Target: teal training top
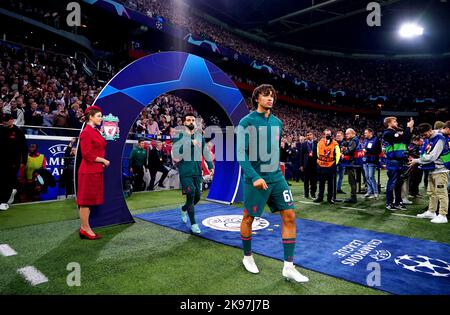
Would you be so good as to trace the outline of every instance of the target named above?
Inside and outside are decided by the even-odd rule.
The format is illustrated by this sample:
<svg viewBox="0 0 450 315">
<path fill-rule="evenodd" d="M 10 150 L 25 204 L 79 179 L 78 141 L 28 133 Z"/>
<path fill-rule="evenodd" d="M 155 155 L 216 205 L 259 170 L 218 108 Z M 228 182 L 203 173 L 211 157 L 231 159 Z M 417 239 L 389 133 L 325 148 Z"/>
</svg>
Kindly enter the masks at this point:
<svg viewBox="0 0 450 315">
<path fill-rule="evenodd" d="M 271 114 L 266 118 L 264 113 L 260 113 L 254 111 L 242 118 L 237 129 L 237 155 L 238 161 L 244 173 L 244 179 L 245 183 L 253 183 L 260 178 L 264 179 L 268 184 L 285 180 L 280 169 L 280 151 L 282 127 L 282 122 L 278 118 Z"/>
<path fill-rule="evenodd" d="M 130 167 L 143 168 L 141 167 L 146 166 L 147 158 L 147 152 L 145 149 L 138 147 L 134 147 L 130 155 L 129 163 Z"/>
<path fill-rule="evenodd" d="M 200 133 L 195 133 L 191 135 L 186 132 L 181 132 L 178 136 L 174 138 L 173 145 L 172 153 L 174 159 L 180 159 L 183 155 L 183 146 L 190 146 L 191 150 L 189 159 L 181 159 L 178 166 L 179 170 L 179 174 L 180 178 L 196 176 L 202 176 L 202 166 L 201 168 L 202 159 L 201 159 L 203 152 L 209 171 L 215 167 L 211 161 L 211 156 L 208 149 L 205 149 L 206 143 L 204 138 Z M 194 138 L 198 144 L 194 146 L 193 142 Z"/>
</svg>

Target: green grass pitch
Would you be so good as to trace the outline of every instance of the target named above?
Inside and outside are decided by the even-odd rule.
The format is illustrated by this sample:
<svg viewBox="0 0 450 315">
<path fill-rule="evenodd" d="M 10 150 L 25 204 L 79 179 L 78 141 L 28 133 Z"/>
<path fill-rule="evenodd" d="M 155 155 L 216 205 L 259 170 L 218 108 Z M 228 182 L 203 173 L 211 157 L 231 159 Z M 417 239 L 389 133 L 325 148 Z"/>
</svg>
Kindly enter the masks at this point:
<svg viewBox="0 0 450 315">
<path fill-rule="evenodd" d="M 356 294 L 367 295 L 386 294 L 380 291 L 308 270 L 298 268 L 310 278 L 310 283 L 302 285 L 287 282 L 281 277 L 282 261 L 254 255 L 261 273 L 257 275 L 248 274 L 241 265 L 242 253 L 240 249 L 223 245 L 137 219 L 135 224 L 121 225 L 97 229 L 105 237 L 98 241 L 80 241 L 77 231 L 79 225 L 78 216 L 74 199 L 47 203 L 27 205 L 15 205 L 8 210 L 0 213 L 0 244 L 9 244 L 19 255 L 7 257 L 0 256 L 0 294 L 203 294 L 249 294 L 253 295 L 272 294 L 303 295 L 330 294 Z M 363 201 L 362 195 L 358 195 L 359 203 L 352 205 L 337 204 L 332 206 L 325 203 L 319 206 L 305 203 L 302 183 L 293 183 L 292 189 L 297 208 L 297 217 L 411 237 L 450 243 L 450 224 L 433 225 L 429 221 L 409 217 L 395 216 L 384 209 L 384 195 L 377 201 Z M 156 211 L 175 207 L 184 202 L 180 191 L 160 191 L 135 194 L 126 200 L 133 214 Z M 18 269 L 32 264 L 48 277 L 49 282 L 32 287 L 17 273 Z M 81 265 L 81 286 L 69 287 L 65 281 L 70 272 L 66 268 L 71 261 Z M 420 213 L 427 203 L 427 197 L 422 197 L 400 213 L 410 215 Z M 362 210 L 340 208 L 343 206 L 366 209 Z M 382 184 L 386 185 L 386 176 L 382 173 Z M 349 191 L 345 177 L 343 190 Z M 421 194 L 426 194 L 421 186 Z"/>
</svg>

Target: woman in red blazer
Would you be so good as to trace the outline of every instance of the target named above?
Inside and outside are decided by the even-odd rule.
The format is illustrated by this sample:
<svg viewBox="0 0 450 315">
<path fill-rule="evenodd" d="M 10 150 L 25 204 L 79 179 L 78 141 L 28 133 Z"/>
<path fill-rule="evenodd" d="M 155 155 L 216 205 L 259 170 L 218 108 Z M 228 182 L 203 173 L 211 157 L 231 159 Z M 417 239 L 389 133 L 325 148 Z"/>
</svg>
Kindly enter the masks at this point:
<svg viewBox="0 0 450 315">
<path fill-rule="evenodd" d="M 80 238 L 92 240 L 101 238 L 101 235 L 94 233 L 90 227 L 89 223 L 90 207 L 103 204 L 104 188 L 104 168 L 109 166 L 110 162 L 104 158 L 106 146 L 106 141 L 102 136 L 100 132 L 96 127 L 101 125 L 102 119 L 102 113 L 100 108 L 94 105 L 87 108 L 85 112 L 86 125 L 80 135 L 80 143 L 82 159 L 81 164 L 78 170 L 78 176 L 77 203 L 79 207 L 81 226 L 79 232 Z"/>
</svg>

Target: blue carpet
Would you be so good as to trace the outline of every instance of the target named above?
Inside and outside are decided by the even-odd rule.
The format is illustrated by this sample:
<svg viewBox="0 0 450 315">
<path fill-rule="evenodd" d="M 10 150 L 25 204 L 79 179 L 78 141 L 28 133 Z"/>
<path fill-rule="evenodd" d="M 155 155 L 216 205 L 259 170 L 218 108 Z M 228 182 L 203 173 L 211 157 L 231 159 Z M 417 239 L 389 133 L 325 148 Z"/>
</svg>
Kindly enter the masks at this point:
<svg viewBox="0 0 450 315">
<path fill-rule="evenodd" d="M 295 264 L 304 268 L 395 294 L 433 294 L 450 295 L 450 245 L 431 241 L 422 240 L 338 225 L 302 219 L 297 219 L 297 242 L 295 254 Z M 242 216 L 242 209 L 218 204 L 202 204 L 196 206 L 196 218 L 202 230 L 201 237 L 227 245 L 241 248 L 240 234 L 238 230 L 240 218 L 236 217 L 218 218 L 210 218 L 215 216 L 232 215 Z M 253 235 L 252 246 L 255 253 L 277 259 L 283 260 L 283 250 L 281 242 L 281 216 L 265 213 L 259 222 Z M 135 215 L 135 217 L 160 225 L 190 234 L 190 226 L 181 222 L 179 210 L 173 209 L 150 213 Z M 377 268 L 369 263 L 379 263 L 380 277 L 376 277 Z M 225 227 L 236 231 L 217 230 Z M 217 227 L 215 229 L 204 225 Z"/>
</svg>

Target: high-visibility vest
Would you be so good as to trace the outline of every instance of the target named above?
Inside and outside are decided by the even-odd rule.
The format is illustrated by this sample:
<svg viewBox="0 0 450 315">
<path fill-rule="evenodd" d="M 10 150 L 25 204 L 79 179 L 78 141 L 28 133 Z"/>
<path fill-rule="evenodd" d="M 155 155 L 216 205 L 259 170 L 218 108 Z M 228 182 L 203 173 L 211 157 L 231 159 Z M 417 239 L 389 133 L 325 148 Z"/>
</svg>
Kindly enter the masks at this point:
<svg viewBox="0 0 450 315">
<path fill-rule="evenodd" d="M 28 156 L 26 168 L 26 178 L 27 180 L 31 180 L 33 177 L 33 173 L 34 171 L 43 167 L 44 167 L 44 155 L 40 154 L 37 156 L 31 157 L 29 154 Z"/>
<path fill-rule="evenodd" d="M 345 166 L 361 166 L 363 163 L 364 153 L 364 149 L 363 151 L 362 146 L 357 137 L 355 137 L 350 140 L 356 143 L 356 147 L 354 152 L 350 155 L 344 155 L 342 159 L 342 164 Z"/>
<path fill-rule="evenodd" d="M 331 140 L 330 144 L 326 145 L 326 140 L 327 139 L 323 138 L 319 141 L 317 149 L 318 151 L 318 158 L 317 162 L 318 166 L 326 168 L 328 167 L 332 167 L 335 163 L 335 149 L 338 144 L 335 140 Z"/>
<path fill-rule="evenodd" d="M 436 136 L 431 139 L 427 139 L 425 140 L 421 150 L 421 156 L 425 155 L 423 154 L 428 154 L 433 151 L 433 150 L 435 146 L 439 140 L 443 140 L 444 142 L 444 147 L 442 152 L 440 156 L 440 158 L 443 162 L 445 167 L 450 170 L 450 153 L 449 144 L 447 138 L 440 134 L 437 134 Z M 423 170 L 434 170 L 435 168 L 435 164 L 436 163 L 432 162 L 431 163 L 425 164 L 418 166 Z"/>
<path fill-rule="evenodd" d="M 385 152 L 387 160 L 394 160 L 403 161 L 408 158 L 407 157 L 407 145 L 404 143 L 394 143 L 385 146 Z"/>
</svg>

